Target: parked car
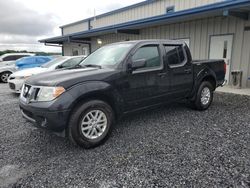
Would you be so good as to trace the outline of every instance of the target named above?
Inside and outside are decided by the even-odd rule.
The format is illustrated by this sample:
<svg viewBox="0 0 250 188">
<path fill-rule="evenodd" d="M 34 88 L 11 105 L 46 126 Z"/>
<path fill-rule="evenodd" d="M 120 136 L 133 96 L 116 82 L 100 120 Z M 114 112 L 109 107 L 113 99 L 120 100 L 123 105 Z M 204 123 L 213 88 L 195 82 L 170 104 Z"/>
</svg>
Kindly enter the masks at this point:
<svg viewBox="0 0 250 188">
<path fill-rule="evenodd" d="M 193 107 L 199 110 L 207 110 L 213 101 L 213 93 L 216 88 L 223 85 L 225 81 L 226 66 L 224 60 L 212 60 L 192 61 L 191 54 L 187 45 L 181 41 L 159 40 L 144 40 L 142 41 L 130 41 L 111 44 L 100 48 L 81 62 L 81 68 L 49 72 L 40 74 L 30 78 L 24 84 L 20 97 L 20 107 L 23 117 L 32 122 L 37 126 L 57 132 L 66 131 L 66 134 L 71 141 L 86 148 L 94 147 L 104 142 L 110 133 L 113 123 L 123 115 L 144 109 L 146 109 L 174 101 L 185 99 L 189 100 Z"/>
<path fill-rule="evenodd" d="M 68 68 L 73 67 L 79 64 L 86 56 L 76 56 L 72 57 L 66 56 L 62 56 L 64 57 L 59 57 L 52 60 L 44 64 L 39 67 L 30 68 L 22 70 L 16 72 L 11 75 L 10 76 L 8 81 L 10 89 L 14 92 L 19 93 L 20 93 L 21 89 L 22 86 L 25 80 L 31 76 L 34 75 L 44 72 L 46 72 L 58 69 Z"/>
<path fill-rule="evenodd" d="M 16 65 L 18 68 L 19 69 L 29 68 L 38 67 L 52 60 L 54 58 L 51 56 L 32 56 L 30 57 L 25 57 L 16 61 Z"/>
<path fill-rule="evenodd" d="M 17 69 L 15 65 L 15 61 L 11 62 L 9 62 L 8 65 L 2 66 L 0 66 L 0 82 L 2 82 L 7 83 L 9 75 L 10 75 L 14 72 L 18 70 Z"/>
<path fill-rule="evenodd" d="M 15 61 L 21 58 L 30 56 L 34 56 L 36 54 L 28 53 L 8 53 L 6 54 L 5 54 L 1 56 L 0 57 L 0 66 L 8 65 L 8 63 Z"/>
<path fill-rule="evenodd" d="M 25 68 L 35 67 L 39 66 L 44 63 L 51 59 L 51 57 L 48 58 L 43 56 L 35 56 L 33 57 L 25 57 L 21 58 L 16 61 L 10 61 L 2 66 L 0 64 L 0 81 L 6 83 L 7 83 L 8 79 L 9 76 L 13 73 L 19 70 L 21 66 L 21 69 L 27 69 Z"/>
</svg>

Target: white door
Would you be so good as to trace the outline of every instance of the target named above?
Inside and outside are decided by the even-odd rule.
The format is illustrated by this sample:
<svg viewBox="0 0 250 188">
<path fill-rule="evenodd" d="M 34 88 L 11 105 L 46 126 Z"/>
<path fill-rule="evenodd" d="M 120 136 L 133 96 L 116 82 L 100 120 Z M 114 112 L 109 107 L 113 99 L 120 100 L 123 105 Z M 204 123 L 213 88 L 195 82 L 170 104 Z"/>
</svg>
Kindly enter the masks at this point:
<svg viewBox="0 0 250 188">
<path fill-rule="evenodd" d="M 209 59 L 224 59 L 227 65 L 227 70 L 225 78 L 229 82 L 230 70 L 231 57 L 233 40 L 233 35 L 222 35 L 220 36 L 211 36 L 210 47 Z"/>
<path fill-rule="evenodd" d="M 88 47 L 83 47 L 82 50 L 82 55 L 88 56 L 89 55 L 89 51 Z"/>
</svg>

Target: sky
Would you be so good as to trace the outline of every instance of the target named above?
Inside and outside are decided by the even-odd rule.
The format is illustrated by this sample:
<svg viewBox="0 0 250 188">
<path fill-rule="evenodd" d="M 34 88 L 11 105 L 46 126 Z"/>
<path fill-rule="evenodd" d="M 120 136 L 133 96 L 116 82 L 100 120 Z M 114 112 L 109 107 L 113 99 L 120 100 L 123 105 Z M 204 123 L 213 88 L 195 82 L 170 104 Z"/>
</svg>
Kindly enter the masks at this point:
<svg viewBox="0 0 250 188">
<path fill-rule="evenodd" d="M 61 48 L 57 47 L 49 47 L 39 43 L 37 40 L 62 35 L 59 26 L 63 25 L 94 16 L 94 9 L 97 15 L 142 1 L 142 0 L 93 0 L 19 0 L 0 0 L 0 50 L 12 49 L 13 50 L 41 51 L 48 52 L 61 52 Z"/>
</svg>

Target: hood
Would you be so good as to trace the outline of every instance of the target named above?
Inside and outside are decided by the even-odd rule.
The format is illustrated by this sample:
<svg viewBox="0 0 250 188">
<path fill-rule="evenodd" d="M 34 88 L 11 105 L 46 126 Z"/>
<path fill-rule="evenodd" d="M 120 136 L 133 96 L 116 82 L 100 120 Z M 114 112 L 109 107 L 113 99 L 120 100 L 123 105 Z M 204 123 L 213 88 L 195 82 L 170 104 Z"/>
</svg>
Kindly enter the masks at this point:
<svg viewBox="0 0 250 188">
<path fill-rule="evenodd" d="M 114 73 L 117 70 L 105 68 L 79 68 L 77 69 L 71 69 L 57 70 L 49 72 L 47 72 L 34 76 L 33 76 L 26 81 L 27 84 L 41 86 L 62 86 L 65 88 L 67 88 L 79 83 L 81 83 L 85 81 L 103 80 Z"/>
<path fill-rule="evenodd" d="M 13 78 L 14 77 L 30 76 L 35 75 L 46 71 L 47 69 L 48 68 L 36 67 L 34 68 L 30 68 L 18 71 L 12 74 Z"/>
</svg>

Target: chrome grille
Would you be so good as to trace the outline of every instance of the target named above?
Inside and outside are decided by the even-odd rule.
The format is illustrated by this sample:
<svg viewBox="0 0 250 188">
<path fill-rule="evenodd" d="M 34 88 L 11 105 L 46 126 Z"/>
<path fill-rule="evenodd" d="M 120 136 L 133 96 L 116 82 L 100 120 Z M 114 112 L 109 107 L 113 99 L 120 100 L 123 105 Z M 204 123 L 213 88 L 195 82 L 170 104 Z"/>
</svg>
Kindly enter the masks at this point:
<svg viewBox="0 0 250 188">
<path fill-rule="evenodd" d="M 33 100 L 34 101 L 36 99 L 38 92 L 40 89 L 41 88 L 33 86 L 26 84 L 24 84 L 21 92 L 21 99 L 28 103 Z"/>
<path fill-rule="evenodd" d="M 32 90 L 31 92 L 32 88 L 32 86 L 25 84 L 24 85 L 22 91 L 22 95 L 24 98 L 28 98 L 31 94 Z"/>
</svg>

